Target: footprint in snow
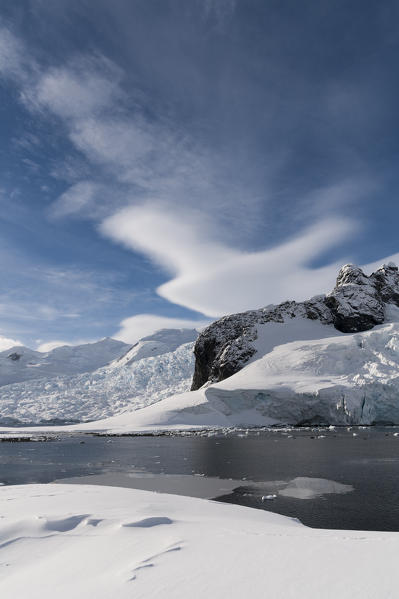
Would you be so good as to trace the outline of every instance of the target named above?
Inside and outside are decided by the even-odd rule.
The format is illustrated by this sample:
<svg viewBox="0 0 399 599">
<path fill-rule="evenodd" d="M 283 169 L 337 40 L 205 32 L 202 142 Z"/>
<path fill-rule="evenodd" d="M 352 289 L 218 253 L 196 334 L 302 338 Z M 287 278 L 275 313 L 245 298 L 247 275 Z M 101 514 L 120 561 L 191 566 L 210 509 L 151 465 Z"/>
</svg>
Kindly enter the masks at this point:
<svg viewBox="0 0 399 599">
<path fill-rule="evenodd" d="M 147 558 L 143 560 L 137 565 L 133 568 L 132 573 L 133 571 L 133 576 L 128 581 L 134 581 L 137 577 L 136 573 L 140 570 L 151 568 L 155 566 L 154 560 L 155 560 L 167 554 L 178 551 L 182 549 L 181 545 L 172 545 L 164 550 Z"/>
</svg>

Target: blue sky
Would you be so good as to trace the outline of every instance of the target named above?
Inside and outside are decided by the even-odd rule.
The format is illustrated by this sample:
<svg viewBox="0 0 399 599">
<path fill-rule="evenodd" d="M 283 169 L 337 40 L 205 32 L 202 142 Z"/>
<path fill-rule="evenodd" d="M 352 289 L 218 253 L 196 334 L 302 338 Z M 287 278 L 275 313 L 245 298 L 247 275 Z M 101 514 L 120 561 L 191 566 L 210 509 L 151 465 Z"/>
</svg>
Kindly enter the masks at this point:
<svg viewBox="0 0 399 599">
<path fill-rule="evenodd" d="M 349 261 L 364 265 L 399 257 L 397 237 L 399 168 L 398 89 L 399 6 L 397 2 L 246 0 L 60 0 L 56 2 L 3 0 L 0 9 L 0 227 L 2 296 L 0 300 L 0 349 L 18 341 L 33 347 L 55 342 L 76 343 L 112 335 L 129 342 L 162 326 L 194 326 L 224 314 L 290 299 L 301 299 L 331 289 L 339 265 Z"/>
</svg>

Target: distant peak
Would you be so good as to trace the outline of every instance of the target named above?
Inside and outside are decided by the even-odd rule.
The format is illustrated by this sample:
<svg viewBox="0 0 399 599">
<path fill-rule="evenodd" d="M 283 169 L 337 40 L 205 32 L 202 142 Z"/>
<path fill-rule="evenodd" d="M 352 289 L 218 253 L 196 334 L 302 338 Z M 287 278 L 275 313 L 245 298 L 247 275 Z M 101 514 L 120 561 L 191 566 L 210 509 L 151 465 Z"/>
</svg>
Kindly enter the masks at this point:
<svg viewBox="0 0 399 599">
<path fill-rule="evenodd" d="M 394 262 L 391 261 L 387 263 L 382 265 L 378 270 L 389 270 L 398 271 L 398 267 L 397 266 Z"/>
<path fill-rule="evenodd" d="M 352 264 L 345 264 L 340 270 L 337 277 L 336 283 L 336 287 L 342 287 L 340 286 L 351 284 L 364 285 L 368 284 L 368 278 L 359 266 Z"/>
</svg>

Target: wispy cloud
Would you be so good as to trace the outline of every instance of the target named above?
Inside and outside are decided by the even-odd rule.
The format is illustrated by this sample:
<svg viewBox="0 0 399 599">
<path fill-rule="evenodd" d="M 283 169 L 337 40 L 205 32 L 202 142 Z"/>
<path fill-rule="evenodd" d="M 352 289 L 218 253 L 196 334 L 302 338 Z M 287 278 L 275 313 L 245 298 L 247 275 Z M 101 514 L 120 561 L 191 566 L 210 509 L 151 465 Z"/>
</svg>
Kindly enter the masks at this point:
<svg viewBox="0 0 399 599">
<path fill-rule="evenodd" d="M 5 337 L 0 335 L 0 351 L 4 351 L 12 347 L 19 346 L 23 345 L 20 341 L 10 338 Z"/>
<path fill-rule="evenodd" d="M 60 218 L 75 215 L 82 216 L 86 214 L 92 215 L 98 200 L 98 195 L 101 194 L 102 190 L 101 186 L 91 181 L 80 181 L 69 188 L 56 200 L 52 204 L 49 211 L 50 215 L 54 218 Z"/>
<path fill-rule="evenodd" d="M 78 340 L 74 340 L 73 342 L 60 340 L 54 340 L 42 343 L 40 340 L 37 340 L 38 346 L 37 344 L 36 351 L 45 353 L 49 352 L 59 347 L 77 345 L 81 345 L 89 343 L 93 343 L 93 339 L 87 340 L 89 339 L 82 339 Z"/>
<path fill-rule="evenodd" d="M 27 61 L 23 45 L 12 33 L 6 26 L 2 25 L 0 20 L 0 74 L 19 80 L 23 79 L 26 72 L 26 66 L 29 61 Z"/>
<path fill-rule="evenodd" d="M 21 44 L 22 51 L 16 52 L 13 70 L 4 69 L 3 74 L 13 79 L 20 89 L 21 100 L 26 108 L 42 118 L 56 118 L 61 120 L 67 137 L 82 157 L 82 164 L 68 155 L 65 159 L 65 166 L 58 164 L 53 175 L 74 181 L 72 187 L 56 199 L 50 214 L 60 217 L 82 212 L 82 208 L 90 203 L 90 211 L 94 218 L 101 218 L 106 210 L 109 214 L 120 208 L 123 203 L 139 203 L 150 197 L 162 203 L 172 203 L 179 206 L 200 204 L 203 212 L 212 212 L 212 220 L 227 223 L 241 221 L 241 234 L 247 234 L 259 218 L 259 207 L 266 198 L 249 189 L 245 177 L 231 182 L 232 167 L 226 157 L 210 150 L 199 139 L 184 133 L 166 113 L 149 114 L 145 101 L 138 89 L 137 100 L 131 92 L 128 98 L 123 86 L 123 74 L 119 67 L 101 55 L 88 56 L 82 55 L 64 66 L 43 68 L 32 57 L 27 67 L 22 57 L 30 54 Z M 91 180 L 84 161 L 92 165 L 96 170 L 95 180 Z M 12 37 L 11 32 L 5 32 L 5 38 Z M 99 184 L 103 193 L 93 193 L 94 188 L 99 192 Z M 19 47 L 19 42 L 15 40 L 14 46 Z M 81 173 L 85 179 L 78 179 Z"/>
<path fill-rule="evenodd" d="M 309 264 L 326 250 L 338 245 L 356 231 L 356 224 L 346 219 L 337 218 L 322 221 L 304 230 L 295 237 L 270 249 L 258 252 L 246 252 L 227 246 L 215 237 L 215 231 L 205 226 L 198 214 L 167 211 L 158 205 L 147 204 L 143 206 L 127 208 L 105 220 L 101 226 L 102 233 L 133 250 L 143 252 L 172 275 L 171 280 L 158 288 L 158 293 L 170 301 L 213 317 L 288 299 L 302 299 L 329 289 L 333 285 L 338 263 L 318 268 L 311 268 Z"/>
<path fill-rule="evenodd" d="M 70 345 L 70 343 L 63 341 L 59 340 L 56 340 L 52 341 L 41 343 L 37 346 L 36 350 L 40 352 L 46 353 L 52 351 L 52 350 L 66 345 Z"/>
<path fill-rule="evenodd" d="M 26 84 L 21 95 L 22 100 L 30 110 L 49 110 L 55 115 L 61 118 L 73 120 L 85 118 L 98 114 L 111 105 L 122 100 L 123 93 L 119 85 L 121 73 L 117 66 L 102 55 L 88 57 L 81 56 L 65 66 L 41 71 L 36 67 L 35 74 Z"/>
<path fill-rule="evenodd" d="M 152 314 L 140 314 L 124 319 L 120 324 L 120 328 L 112 337 L 127 343 L 134 343 L 144 337 L 152 334 L 161 329 L 178 329 L 182 328 L 195 329 L 200 329 L 207 325 L 210 321 L 205 319 L 199 320 L 176 318 L 159 316 Z"/>
<path fill-rule="evenodd" d="M 290 201 L 279 207 L 280 224 L 272 213 L 279 200 L 278 194 L 274 198 L 272 181 L 280 172 L 277 164 L 284 152 L 274 151 L 275 131 L 270 127 L 270 148 L 265 142 L 261 155 L 250 153 L 241 139 L 226 150 L 215 141 L 207 144 L 202 133 L 202 124 L 188 132 L 177 124 L 170 110 L 150 111 L 141 89 L 125 91 L 125 72 L 100 53 L 82 54 L 60 65 L 42 66 L 10 32 L 4 28 L 0 30 L 0 71 L 17 84 L 22 104 L 39 118 L 55 118 L 75 154 L 65 158 L 65 169 L 59 163 L 51 174 L 69 181 L 70 187 L 54 200 L 48 212 L 51 218 L 80 217 L 93 218 L 105 237 L 147 257 L 171 278 L 158 288 L 157 294 L 171 302 L 212 317 L 287 299 L 303 299 L 333 286 L 337 267 L 347 258 L 340 253 L 340 260 L 317 268 L 311 265 L 331 249 L 337 255 L 339 246 L 355 235 L 359 227 L 349 218 L 331 216 L 335 212 L 368 194 L 374 185 L 373 180 L 345 175 L 314 183 L 314 188 L 291 192 Z M 142 314 L 124 320 L 116 336 L 129 342 L 153 331 L 155 326 L 194 326 L 195 321 Z M 97 305 L 113 291 L 105 288 L 85 289 L 84 277 L 58 274 L 59 288 L 73 287 L 83 300 L 96 297 Z M 81 313 L 82 301 L 60 302 L 54 307 L 32 303 L 32 313 L 49 320 Z M 235 1 L 203 2 L 204 15 L 221 20 L 235 12 Z M 266 121 L 271 121 L 281 99 L 275 95 Z M 290 147 L 291 160 L 301 165 L 301 156 Z M 294 110 L 289 120 L 303 123 Z M 245 87 L 240 79 L 238 93 L 245 93 Z M 258 234 L 257 243 L 252 244 L 255 230 Z M 227 103 L 224 111 L 231 117 Z M 262 247 L 254 252 L 249 247 Z M 329 114 L 336 114 L 329 105 Z M 48 279 L 49 288 L 55 284 Z"/>
<path fill-rule="evenodd" d="M 3 289 L 0 304 L 0 320 L 4 336 L 22 338 L 25 343 L 31 346 L 39 335 L 44 343 L 48 339 L 65 339 L 72 343 L 83 336 L 100 337 L 110 333 L 115 326 L 115 314 L 126 314 L 127 307 L 134 303 L 135 293 L 121 286 L 121 275 L 92 270 L 84 270 L 76 266 L 67 268 L 51 267 L 47 264 L 29 261 L 27 257 L 2 253 L 0 268 L 2 273 Z"/>
</svg>

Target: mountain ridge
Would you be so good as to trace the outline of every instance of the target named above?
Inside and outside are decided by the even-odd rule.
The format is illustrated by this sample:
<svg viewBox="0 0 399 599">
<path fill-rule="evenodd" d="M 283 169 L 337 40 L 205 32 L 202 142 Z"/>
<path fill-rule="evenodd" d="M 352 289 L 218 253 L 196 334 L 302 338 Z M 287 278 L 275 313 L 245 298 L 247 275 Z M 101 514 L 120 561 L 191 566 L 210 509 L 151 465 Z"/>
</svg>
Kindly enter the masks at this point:
<svg viewBox="0 0 399 599">
<path fill-rule="evenodd" d="M 108 337 L 96 342 L 72 346 L 66 345 L 57 347 L 47 352 L 42 352 L 23 346 L 16 346 L 0 352 L 0 387 L 9 384 L 27 381 L 45 377 L 50 378 L 57 376 L 76 374 L 95 369 L 105 365 L 117 357 L 131 346 L 120 341 Z"/>
<path fill-rule="evenodd" d="M 204 385 L 222 381 L 240 371 L 256 354 L 254 343 L 257 337 L 256 326 L 271 322 L 283 322 L 288 318 L 298 317 L 319 321 L 324 324 L 331 325 L 340 332 L 345 333 L 364 332 L 385 321 L 385 308 L 389 303 L 399 307 L 399 268 L 391 262 L 382 266 L 368 277 L 357 265 L 346 264 L 339 271 L 334 289 L 328 295 L 319 295 L 303 302 L 287 301 L 275 306 L 271 306 L 226 316 L 214 322 L 200 333 L 194 348 L 196 360 L 191 390 L 197 390 Z"/>
</svg>

